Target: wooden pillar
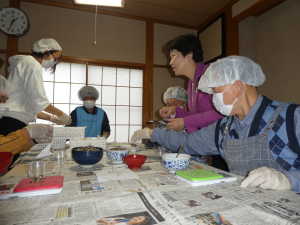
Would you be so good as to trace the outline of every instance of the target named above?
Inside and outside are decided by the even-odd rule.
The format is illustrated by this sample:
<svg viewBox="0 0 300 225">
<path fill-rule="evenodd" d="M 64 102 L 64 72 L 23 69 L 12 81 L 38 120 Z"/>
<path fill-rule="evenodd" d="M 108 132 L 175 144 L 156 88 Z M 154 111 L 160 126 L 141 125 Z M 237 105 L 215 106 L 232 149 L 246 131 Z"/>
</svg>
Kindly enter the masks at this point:
<svg viewBox="0 0 300 225">
<path fill-rule="evenodd" d="M 225 12 L 225 16 L 226 36 L 225 34 L 226 40 L 226 48 L 225 53 L 227 56 L 230 55 L 238 55 L 239 53 L 239 23 L 245 19 L 251 16 L 257 16 L 261 15 L 267 11 L 278 5 L 282 3 L 287 0 L 259 0 L 250 7 L 246 9 L 236 16 L 232 18 L 232 6 L 230 5 L 226 7 Z M 233 1 L 232 4 L 234 3 Z"/>
<path fill-rule="evenodd" d="M 7 58 L 13 55 L 17 54 L 18 50 L 18 39 L 19 38 L 15 37 L 8 35 L 7 42 Z M 10 2 L 9 6 L 12 7 L 16 8 L 20 8 L 20 0 L 10 0 Z"/>
<path fill-rule="evenodd" d="M 153 119 L 153 78 L 154 56 L 154 23 L 151 21 L 146 21 L 146 43 L 145 62 L 145 66 L 143 84 L 144 88 L 143 99 L 143 126 L 145 126 L 146 122 L 152 119 Z"/>
<path fill-rule="evenodd" d="M 233 55 L 238 55 L 239 53 L 239 37 L 238 22 L 232 18 L 232 9 L 231 7 L 227 7 L 225 11 L 225 54 L 226 56 Z"/>
</svg>

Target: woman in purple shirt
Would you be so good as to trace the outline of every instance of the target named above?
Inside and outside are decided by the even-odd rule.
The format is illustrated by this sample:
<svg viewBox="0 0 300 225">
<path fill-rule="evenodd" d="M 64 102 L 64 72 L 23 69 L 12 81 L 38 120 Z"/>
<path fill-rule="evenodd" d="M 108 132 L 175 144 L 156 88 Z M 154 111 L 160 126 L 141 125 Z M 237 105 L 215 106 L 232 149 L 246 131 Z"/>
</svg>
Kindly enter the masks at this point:
<svg viewBox="0 0 300 225">
<path fill-rule="evenodd" d="M 188 87 L 187 91 L 188 95 L 188 106 L 186 110 L 179 107 L 171 106 L 165 106 L 160 109 L 160 116 L 165 119 L 168 119 L 169 122 L 167 126 L 170 129 L 178 131 L 185 129 L 189 133 L 207 126 L 222 117 L 213 107 L 211 95 L 205 93 L 197 90 L 198 82 L 200 78 L 208 66 L 202 63 L 203 59 L 203 53 L 200 41 L 194 34 L 185 34 L 187 35 L 182 35 L 170 41 L 166 45 L 166 50 L 170 57 L 170 65 L 176 76 L 184 76 L 188 78 Z M 175 118 L 171 119 L 171 115 L 175 115 Z"/>
<path fill-rule="evenodd" d="M 211 124 L 223 116 L 217 112 L 212 103 L 212 96 L 197 89 L 199 80 L 208 66 L 203 64 L 203 50 L 199 39 L 193 34 L 185 34 L 187 35 L 182 35 L 168 42 L 165 49 L 170 58 L 170 65 L 176 76 L 180 76 L 181 75 L 188 78 L 188 87 L 187 91 L 188 97 L 188 106 L 186 110 L 179 107 L 169 106 L 171 107 L 165 106 L 160 109 L 160 116 L 166 120 L 168 120 L 167 128 L 178 131 L 184 130 L 189 133 L 196 131 Z M 219 156 L 211 156 L 213 157 L 203 158 L 203 159 L 213 166 L 223 170 L 229 170 L 224 160 Z"/>
</svg>

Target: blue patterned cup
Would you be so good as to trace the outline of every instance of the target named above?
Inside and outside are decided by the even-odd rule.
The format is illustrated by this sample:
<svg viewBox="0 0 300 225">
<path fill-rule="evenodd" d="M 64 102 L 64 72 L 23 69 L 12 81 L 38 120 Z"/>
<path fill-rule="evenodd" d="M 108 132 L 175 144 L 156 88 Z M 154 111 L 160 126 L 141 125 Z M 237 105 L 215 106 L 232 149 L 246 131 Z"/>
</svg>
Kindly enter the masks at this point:
<svg viewBox="0 0 300 225">
<path fill-rule="evenodd" d="M 177 157 L 177 153 L 164 153 L 162 157 L 164 167 L 169 170 L 172 171 L 181 170 L 186 169 L 189 165 L 191 156 L 187 154 L 179 154 Z"/>
<path fill-rule="evenodd" d="M 127 154 L 128 156 L 129 150 L 127 148 L 115 146 L 111 148 L 106 151 L 107 157 L 113 164 L 116 164 L 123 163 L 123 159 Z"/>
</svg>

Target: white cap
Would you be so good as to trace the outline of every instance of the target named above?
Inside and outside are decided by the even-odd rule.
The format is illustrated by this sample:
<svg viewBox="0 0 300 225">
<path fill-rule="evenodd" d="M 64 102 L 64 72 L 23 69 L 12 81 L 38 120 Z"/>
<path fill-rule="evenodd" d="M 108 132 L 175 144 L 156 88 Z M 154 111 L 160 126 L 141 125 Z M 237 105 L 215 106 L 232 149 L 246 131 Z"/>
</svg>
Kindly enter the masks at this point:
<svg viewBox="0 0 300 225">
<path fill-rule="evenodd" d="M 184 88 L 177 86 L 173 86 L 175 87 L 170 87 L 164 92 L 163 96 L 163 100 L 166 105 L 166 103 L 167 99 L 171 99 L 172 98 L 186 102 L 187 102 L 188 97 L 187 96 L 186 90 Z"/>
<path fill-rule="evenodd" d="M 34 42 L 33 46 L 32 51 L 38 53 L 43 53 L 49 51 L 62 51 L 62 49 L 58 42 L 54 39 L 48 38 L 50 39 L 41 39 L 35 42 Z"/>
<path fill-rule="evenodd" d="M 99 93 L 97 89 L 95 87 L 91 86 L 85 86 L 83 87 L 79 90 L 78 95 L 79 99 L 82 100 L 86 97 L 92 97 L 96 99 L 96 101 L 99 97 Z"/>
<path fill-rule="evenodd" d="M 229 56 L 218 60 L 210 65 L 205 72 L 201 78 L 198 85 L 198 89 L 204 92 L 211 94 L 213 93 L 212 88 L 230 84 L 234 83 L 237 79 L 249 85 L 257 87 L 261 85 L 265 82 L 266 78 L 260 66 L 249 58 L 241 56 Z"/>
</svg>

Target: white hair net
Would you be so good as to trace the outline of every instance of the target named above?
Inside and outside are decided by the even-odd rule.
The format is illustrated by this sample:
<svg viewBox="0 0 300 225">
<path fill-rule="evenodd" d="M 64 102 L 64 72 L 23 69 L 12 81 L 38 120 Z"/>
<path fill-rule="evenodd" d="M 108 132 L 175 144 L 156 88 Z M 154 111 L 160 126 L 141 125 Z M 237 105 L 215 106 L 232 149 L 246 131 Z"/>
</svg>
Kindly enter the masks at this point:
<svg viewBox="0 0 300 225">
<path fill-rule="evenodd" d="M 163 100 L 166 105 L 166 103 L 167 99 L 171 99 L 172 98 L 186 102 L 187 102 L 188 97 L 187 96 L 186 90 L 184 88 L 177 86 L 173 86 L 175 87 L 170 87 L 164 92 L 163 96 Z"/>
<path fill-rule="evenodd" d="M 33 46 L 32 51 L 38 53 L 43 53 L 49 51 L 62 51 L 62 49 L 58 42 L 54 39 L 48 38 L 50 39 L 41 39 L 35 42 L 34 42 Z"/>
<path fill-rule="evenodd" d="M 96 101 L 99 97 L 99 93 L 96 88 L 95 88 L 91 86 L 85 86 L 81 88 L 78 93 L 79 99 L 82 100 L 86 97 L 92 97 L 96 99 Z"/>
<path fill-rule="evenodd" d="M 211 94 L 213 93 L 212 88 L 234 83 L 237 79 L 249 85 L 257 87 L 261 85 L 265 82 L 265 75 L 259 65 L 250 59 L 246 57 L 240 56 L 230 56 L 218 60 L 210 65 L 199 81 L 198 88 L 202 91 Z"/>
</svg>

